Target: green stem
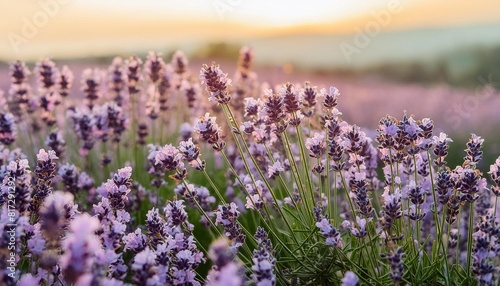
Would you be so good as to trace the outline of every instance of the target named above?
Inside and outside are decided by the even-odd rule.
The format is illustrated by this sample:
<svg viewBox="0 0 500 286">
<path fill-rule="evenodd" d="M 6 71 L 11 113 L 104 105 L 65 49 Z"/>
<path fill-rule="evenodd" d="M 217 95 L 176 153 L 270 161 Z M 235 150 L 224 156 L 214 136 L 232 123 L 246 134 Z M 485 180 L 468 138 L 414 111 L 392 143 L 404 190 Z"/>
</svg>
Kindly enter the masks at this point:
<svg viewBox="0 0 500 286">
<path fill-rule="evenodd" d="M 467 257 L 467 275 L 470 276 L 471 274 L 471 260 L 473 241 L 473 237 L 472 237 L 474 226 L 474 202 L 470 202 L 469 219 L 468 238 Z"/>
</svg>

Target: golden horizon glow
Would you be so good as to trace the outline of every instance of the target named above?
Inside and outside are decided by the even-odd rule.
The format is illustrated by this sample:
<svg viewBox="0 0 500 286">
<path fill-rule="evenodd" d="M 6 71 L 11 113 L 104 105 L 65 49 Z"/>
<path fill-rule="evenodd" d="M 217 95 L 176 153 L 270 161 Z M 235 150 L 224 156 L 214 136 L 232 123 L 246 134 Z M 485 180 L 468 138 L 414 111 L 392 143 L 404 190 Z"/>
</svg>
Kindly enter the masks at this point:
<svg viewBox="0 0 500 286">
<path fill-rule="evenodd" d="M 279 35 L 294 34 L 353 34 L 356 28 L 361 28 L 373 19 L 373 13 L 386 9 L 390 2 L 399 3 L 403 8 L 400 13 L 392 16 L 390 25 L 384 27 L 384 31 L 490 22 L 498 21 L 500 6 L 496 0 L 483 0 L 458 4 L 453 0 L 430 1 L 403 0 L 347 1 L 309 1 L 305 6 L 303 1 L 291 0 L 285 2 L 258 0 L 171 0 L 167 1 L 161 0 L 40 0 L 36 1 L 20 0 L 13 1 L 0 0 L 0 4 L 9 8 L 0 10 L 1 23 L 0 28 L 0 60 L 11 60 L 15 58 L 36 59 L 45 56 L 69 57 L 104 54 L 112 51 L 123 52 L 131 52 L 149 47 L 153 49 L 210 41 L 243 40 Z M 35 15 L 40 15 L 44 3 L 55 3 L 59 5 L 53 15 L 48 15 L 45 24 L 41 26 L 35 26 L 36 32 L 26 35 L 26 21 L 33 23 Z"/>
</svg>

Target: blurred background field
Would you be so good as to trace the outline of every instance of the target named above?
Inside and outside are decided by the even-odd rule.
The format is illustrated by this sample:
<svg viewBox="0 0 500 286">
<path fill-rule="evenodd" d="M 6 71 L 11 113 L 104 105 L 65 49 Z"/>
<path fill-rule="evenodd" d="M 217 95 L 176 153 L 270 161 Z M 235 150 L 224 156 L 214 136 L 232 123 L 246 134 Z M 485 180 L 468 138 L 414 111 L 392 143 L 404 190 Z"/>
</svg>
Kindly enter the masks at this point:
<svg viewBox="0 0 500 286">
<path fill-rule="evenodd" d="M 183 50 L 190 59 L 190 70 L 196 75 L 202 63 L 219 62 L 223 70 L 232 74 L 240 47 L 245 45 L 253 48 L 255 55 L 255 69 L 261 81 L 267 81 L 272 85 L 290 82 L 303 84 L 307 80 L 321 88 L 333 85 L 341 90 L 340 108 L 346 120 L 372 130 L 376 128 L 379 119 L 387 113 L 400 118 L 405 109 L 419 118 L 430 117 L 435 121 L 437 129 L 451 135 L 456 140 L 452 146 L 455 156 L 449 160 L 451 164 L 459 164 L 463 155 L 464 143 L 470 132 L 474 132 L 486 138 L 486 154 L 500 154 L 498 130 L 500 118 L 500 3 L 495 0 L 483 0 L 471 2 L 417 0 L 361 1 L 259 1 L 237 0 L 181 1 L 85 0 L 61 0 L 17 1 L 0 0 L 2 7 L 0 11 L 0 89 L 7 91 L 9 87 L 8 63 L 17 59 L 27 61 L 31 69 L 34 62 L 46 56 L 55 60 L 58 65 L 68 64 L 78 79 L 83 69 L 97 64 L 103 68 L 110 64 L 114 56 L 128 57 L 134 53 L 143 57 L 151 50 L 162 52 L 167 60 L 176 49 Z M 484 161 L 485 166 L 495 161 L 492 156 Z M 79 90 L 79 84 L 75 84 L 74 90 Z"/>
</svg>

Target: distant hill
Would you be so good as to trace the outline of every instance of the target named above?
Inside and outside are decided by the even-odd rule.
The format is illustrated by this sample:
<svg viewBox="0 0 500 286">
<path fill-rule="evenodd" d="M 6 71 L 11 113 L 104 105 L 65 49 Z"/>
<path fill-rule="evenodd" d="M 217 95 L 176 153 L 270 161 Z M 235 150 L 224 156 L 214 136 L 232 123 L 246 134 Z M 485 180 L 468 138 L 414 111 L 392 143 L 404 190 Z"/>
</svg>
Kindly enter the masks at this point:
<svg viewBox="0 0 500 286">
<path fill-rule="evenodd" d="M 492 24 L 438 28 L 423 28 L 411 30 L 383 32 L 372 38 L 365 48 L 357 48 L 353 41 L 357 33 L 338 35 L 329 34 L 307 35 L 290 35 L 251 39 L 246 42 L 254 48 L 257 63 L 272 64 L 292 63 L 302 68 L 321 69 L 364 68 L 382 64 L 415 61 L 431 63 L 439 59 L 445 54 L 468 48 L 492 48 L 500 45 L 500 23 Z M 359 49 L 359 53 L 353 53 L 348 61 L 341 48 L 343 44 Z"/>
</svg>

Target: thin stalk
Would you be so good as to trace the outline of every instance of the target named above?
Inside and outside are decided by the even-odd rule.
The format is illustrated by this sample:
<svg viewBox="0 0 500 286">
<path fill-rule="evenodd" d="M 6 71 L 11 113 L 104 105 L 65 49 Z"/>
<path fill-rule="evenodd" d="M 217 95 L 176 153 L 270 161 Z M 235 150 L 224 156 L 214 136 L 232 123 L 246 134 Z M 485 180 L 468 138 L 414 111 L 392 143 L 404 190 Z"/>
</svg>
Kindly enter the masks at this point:
<svg viewBox="0 0 500 286">
<path fill-rule="evenodd" d="M 473 241 L 473 237 L 472 237 L 474 226 L 474 202 L 470 202 L 469 219 L 468 235 L 467 260 L 467 275 L 470 276 L 471 274 L 471 260 Z"/>
<path fill-rule="evenodd" d="M 310 189 L 310 192 L 312 201 L 314 201 L 314 189 L 309 173 L 309 169 L 308 158 L 305 151 L 305 145 L 303 141 L 303 134 L 299 127 L 297 126 L 296 125 L 297 138 L 298 144 L 299 142 L 301 160 L 303 161 L 305 170 L 306 170 L 306 179 Z M 293 116 L 296 117 L 296 115 Z"/>
<path fill-rule="evenodd" d="M 313 208 L 309 205 L 309 201 L 306 195 L 306 193 L 304 189 L 304 185 L 300 176 L 300 175 L 296 162 L 293 157 L 293 154 L 290 147 L 291 146 L 287 136 L 285 132 L 281 133 L 282 140 L 285 148 L 285 152 L 289 161 L 291 165 L 293 175 L 301 196 L 306 205 L 306 209 L 310 210 Z M 311 203 L 312 203 L 314 207 L 314 199 Z"/>
</svg>

